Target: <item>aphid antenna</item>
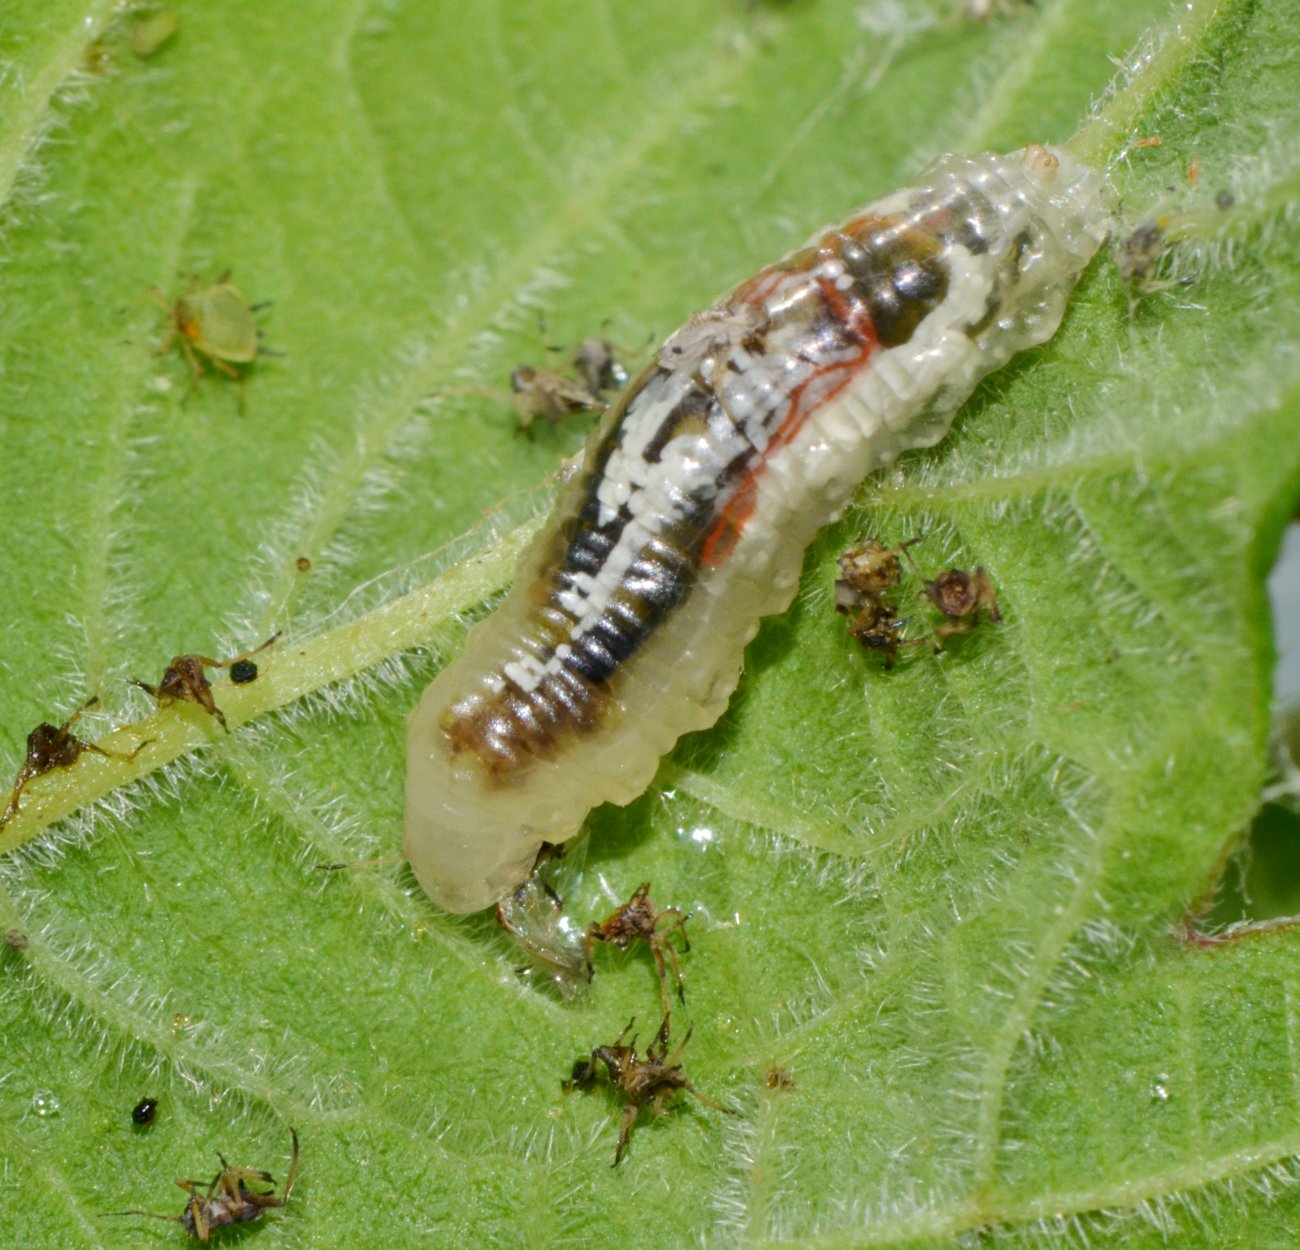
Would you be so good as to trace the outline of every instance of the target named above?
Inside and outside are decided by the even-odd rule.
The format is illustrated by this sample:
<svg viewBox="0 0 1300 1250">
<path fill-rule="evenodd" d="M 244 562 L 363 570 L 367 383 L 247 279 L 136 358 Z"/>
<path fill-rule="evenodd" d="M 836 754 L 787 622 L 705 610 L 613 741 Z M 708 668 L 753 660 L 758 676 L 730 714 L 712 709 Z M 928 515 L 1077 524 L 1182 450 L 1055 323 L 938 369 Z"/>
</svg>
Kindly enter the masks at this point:
<svg viewBox="0 0 1300 1250">
<path fill-rule="evenodd" d="M 365 859 L 325 864 L 315 866 L 318 871 L 332 872 L 363 868 L 391 866 L 406 862 L 406 856 L 399 854 L 392 854 Z"/>
<path fill-rule="evenodd" d="M 184 1220 L 182 1216 L 167 1215 L 141 1210 L 124 1210 L 126 1211 L 104 1212 L 106 1218 L 136 1217 L 151 1218 L 158 1220 L 183 1224 Z"/>
</svg>

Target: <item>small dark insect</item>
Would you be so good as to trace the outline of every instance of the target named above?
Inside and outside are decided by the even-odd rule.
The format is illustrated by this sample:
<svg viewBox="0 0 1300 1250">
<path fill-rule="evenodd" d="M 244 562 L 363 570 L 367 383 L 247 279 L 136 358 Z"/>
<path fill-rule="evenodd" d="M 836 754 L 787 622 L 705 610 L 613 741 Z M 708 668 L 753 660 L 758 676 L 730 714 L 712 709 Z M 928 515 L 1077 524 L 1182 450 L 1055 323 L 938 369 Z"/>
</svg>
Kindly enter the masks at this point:
<svg viewBox="0 0 1300 1250">
<path fill-rule="evenodd" d="M 846 551 L 836 560 L 842 576 L 834 583 L 835 605 L 837 611 L 852 618 L 848 632 L 866 648 L 883 652 L 887 671 L 892 668 L 899 650 L 906 647 L 926 645 L 926 640 L 906 639 L 903 635 L 904 622 L 888 592 L 898 585 L 901 575 L 901 559 L 921 538 L 917 537 L 889 548 L 870 538 L 860 545 Z"/>
<path fill-rule="evenodd" d="M 26 934 L 17 929 L 8 929 L 4 935 L 4 942 L 7 947 L 17 952 L 21 952 L 27 949 L 29 945 L 29 940 Z"/>
<path fill-rule="evenodd" d="M 976 624 L 982 609 L 993 622 L 1001 622 L 999 606 L 993 585 L 982 567 L 977 567 L 972 575 L 955 568 L 944 571 L 936 578 L 925 582 L 923 592 L 926 598 L 948 618 L 936 628 L 936 635 L 941 638 L 969 632 Z"/>
<path fill-rule="evenodd" d="M 160 707 L 166 707 L 178 702 L 189 702 L 201 707 L 217 720 L 225 730 L 229 732 L 224 713 L 215 705 L 211 683 L 206 676 L 204 668 L 229 668 L 236 684 L 253 680 L 257 675 L 257 668 L 249 658 L 272 646 L 280 636 L 278 632 L 262 644 L 249 652 L 225 661 L 216 660 L 206 656 L 190 654 L 173 657 L 156 686 L 133 678 L 129 682 L 153 696 Z M 252 668 L 251 676 L 246 668 L 241 668 L 239 679 L 235 674 L 235 667 L 247 664 Z"/>
<path fill-rule="evenodd" d="M 765 1084 L 768 1089 L 786 1091 L 794 1088 L 796 1083 L 793 1074 L 777 1065 L 770 1067 L 765 1077 Z"/>
<path fill-rule="evenodd" d="M 305 556 L 299 556 L 296 561 L 296 567 L 299 572 L 305 573 L 310 571 L 312 567 L 311 560 Z"/>
<path fill-rule="evenodd" d="M 108 758 L 131 761 L 151 740 L 139 743 L 130 753 L 113 752 L 79 739 L 69 731 L 86 710 L 98 703 L 98 696 L 93 696 L 58 727 L 42 721 L 28 736 L 24 761 L 17 774 L 6 809 L 0 817 L 0 828 L 18 813 L 21 792 L 31 781 L 57 768 L 70 766 L 86 751 Z"/>
<path fill-rule="evenodd" d="M 652 952 L 658 977 L 662 1007 L 666 1019 L 670 1009 L 666 983 L 668 963 L 671 967 L 679 1000 L 684 1003 L 685 997 L 677 950 L 669 939 L 669 934 L 675 930 L 681 933 L 684 953 L 691 949 L 685 926 L 687 918 L 677 907 L 659 908 L 649 894 L 650 882 L 643 882 L 630 897 L 603 922 L 593 922 L 587 927 L 583 954 L 589 978 L 593 973 L 592 951 L 597 943 L 608 943 L 625 951 L 634 940 L 644 940 Z M 668 921 L 665 932 L 660 930 L 663 921 Z"/>
<path fill-rule="evenodd" d="M 134 1124 L 141 1126 L 152 1125 L 156 1117 L 158 1103 L 156 1099 L 146 1097 L 140 1100 L 133 1108 L 131 1112 L 131 1118 Z"/>
<path fill-rule="evenodd" d="M 299 1159 L 299 1145 L 296 1131 L 291 1128 L 292 1151 L 290 1166 L 282 1194 L 256 1192 L 249 1188 L 249 1183 L 275 1184 L 271 1174 L 258 1169 L 232 1168 L 220 1154 L 221 1170 L 207 1185 L 192 1180 L 178 1179 L 175 1183 L 188 1193 L 189 1197 L 182 1215 L 172 1216 L 136 1210 L 116 1213 L 181 1223 L 192 1237 L 205 1244 L 209 1242 L 212 1232 L 223 1225 L 251 1222 L 260 1219 L 266 1209 L 286 1207 L 296 1178 Z"/>
<path fill-rule="evenodd" d="M 618 1166 L 628 1143 L 641 1108 L 648 1104 L 655 1115 L 663 1114 L 665 1103 L 679 1092 L 686 1092 L 710 1108 L 732 1115 L 737 1113 L 700 1093 L 685 1075 L 679 1061 L 692 1035 L 692 1028 L 672 1053 L 668 1054 L 670 1017 L 665 1015 L 654 1040 L 648 1047 L 644 1059 L 637 1055 L 635 1035 L 624 1043 L 635 1022 L 633 1018 L 613 1044 L 594 1048 L 589 1059 L 576 1060 L 570 1078 L 561 1085 L 565 1092 L 589 1088 L 598 1076 L 597 1063 L 604 1064 L 611 1083 L 623 1096 L 624 1102 L 614 1166 Z"/>
</svg>

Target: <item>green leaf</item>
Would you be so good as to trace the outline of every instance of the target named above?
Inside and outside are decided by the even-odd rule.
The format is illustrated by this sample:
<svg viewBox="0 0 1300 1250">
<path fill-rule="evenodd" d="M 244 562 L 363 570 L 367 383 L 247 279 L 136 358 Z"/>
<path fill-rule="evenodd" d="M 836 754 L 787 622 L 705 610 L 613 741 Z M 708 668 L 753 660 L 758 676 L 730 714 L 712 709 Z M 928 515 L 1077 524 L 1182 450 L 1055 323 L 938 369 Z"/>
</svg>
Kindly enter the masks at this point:
<svg viewBox="0 0 1300 1250">
<path fill-rule="evenodd" d="M 1099 257 L 1056 339 L 987 381 L 943 444 L 863 486 L 858 508 L 816 543 L 795 608 L 764 626 L 724 721 L 681 745 L 640 802 L 595 813 L 585 871 L 566 900 L 579 922 L 604 916 L 640 882 L 691 914 L 685 1070 L 734 1120 L 693 1101 L 639 1125 L 620 1169 L 611 1169 L 620 1104 L 606 1088 L 562 1094 L 573 1061 L 638 1017 L 643 1042 L 657 1024 L 658 994 L 647 954 L 598 950 L 592 991 L 571 1005 L 514 976 L 518 955 L 488 917 L 445 917 L 401 868 L 318 869 L 399 848 L 405 713 L 508 574 L 580 422 L 518 435 L 507 392 L 511 367 L 598 333 L 636 355 L 730 285 L 854 206 L 906 181 L 935 153 L 1069 139 L 1123 56 L 1166 17 L 1157 0 L 1046 0 L 975 21 L 955 0 L 502 5 L 351 3 L 178 5 L 179 34 L 144 59 L 130 51 L 133 16 L 102 0 L 0 6 L 0 190 L 7 208 L 3 245 L 0 746 L 16 770 L 27 730 L 101 696 L 76 731 L 122 752 L 155 738 L 133 763 L 90 755 L 35 782 L 1 836 L 0 927 L 27 935 L 0 954 L 0 1227 L 15 1246 L 179 1244 L 185 1232 L 115 1211 L 181 1212 L 174 1176 L 210 1176 L 216 1153 L 285 1178 L 291 1124 L 302 1137 L 302 1173 L 290 1205 L 250 1232 L 260 1246 L 422 1245 L 1122 1246 L 1290 1246 L 1300 1219 L 1300 938 L 1285 924 L 1196 939 L 1183 920 L 1204 907 L 1255 812 L 1266 771 L 1271 645 L 1263 579 L 1300 492 L 1297 11 L 1283 0 L 1200 0 L 1076 144 L 1111 167 L 1123 229 L 1156 212 L 1177 249 L 1143 291 Z M 886 671 L 847 637 L 829 599 L 836 553 L 865 534 L 891 542 L 918 532 L 921 566 L 988 569 L 1005 618 Z M 240 384 L 168 352 L 153 285 L 171 299 L 227 270 L 260 313 L 266 347 Z M 229 658 L 280 630 L 256 683 L 213 690 L 235 733 L 188 704 L 159 711 L 126 678 L 153 682 L 178 652 Z M 130 1124 L 143 1095 L 161 1104 L 151 1129 Z"/>
</svg>

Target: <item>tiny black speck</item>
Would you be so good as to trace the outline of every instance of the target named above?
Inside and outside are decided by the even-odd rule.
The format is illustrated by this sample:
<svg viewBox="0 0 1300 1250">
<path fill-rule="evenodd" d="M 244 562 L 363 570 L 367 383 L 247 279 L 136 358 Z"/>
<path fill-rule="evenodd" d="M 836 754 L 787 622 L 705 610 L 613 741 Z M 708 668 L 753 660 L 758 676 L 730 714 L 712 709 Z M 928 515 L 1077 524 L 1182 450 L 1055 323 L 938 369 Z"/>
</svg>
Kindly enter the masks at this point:
<svg viewBox="0 0 1300 1250">
<path fill-rule="evenodd" d="M 258 667 L 256 663 L 250 660 L 238 660 L 230 666 L 230 679 L 235 684 L 246 684 L 256 679 L 258 675 Z"/>
<path fill-rule="evenodd" d="M 131 1117 L 134 1123 L 138 1125 L 147 1125 L 152 1124 L 156 1116 L 157 1106 L 157 1100 L 152 1098 L 145 1098 L 139 1101 L 132 1110 Z"/>
</svg>

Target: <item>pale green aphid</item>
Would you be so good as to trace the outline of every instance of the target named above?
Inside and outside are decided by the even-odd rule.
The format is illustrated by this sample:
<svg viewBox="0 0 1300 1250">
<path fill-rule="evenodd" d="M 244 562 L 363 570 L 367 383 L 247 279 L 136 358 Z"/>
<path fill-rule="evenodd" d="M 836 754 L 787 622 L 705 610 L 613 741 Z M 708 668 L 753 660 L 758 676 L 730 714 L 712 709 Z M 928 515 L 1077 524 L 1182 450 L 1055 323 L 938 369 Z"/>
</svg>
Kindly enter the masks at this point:
<svg viewBox="0 0 1300 1250">
<path fill-rule="evenodd" d="M 175 13 L 169 10 L 165 9 L 143 15 L 136 24 L 131 34 L 131 48 L 136 57 L 147 58 L 157 52 L 176 35 L 179 27 L 178 19 Z"/>
<path fill-rule="evenodd" d="M 199 290 L 197 277 L 192 278 L 188 290 L 171 305 L 155 287 L 152 293 L 163 308 L 170 323 L 167 335 L 156 351 L 162 355 L 177 338 L 194 372 L 201 375 L 203 368 L 198 355 L 206 357 L 218 370 L 236 379 L 242 376 L 233 365 L 250 363 L 257 356 L 259 348 L 256 309 L 237 287 L 227 281 L 229 274 L 227 270 L 210 285 Z"/>
</svg>

